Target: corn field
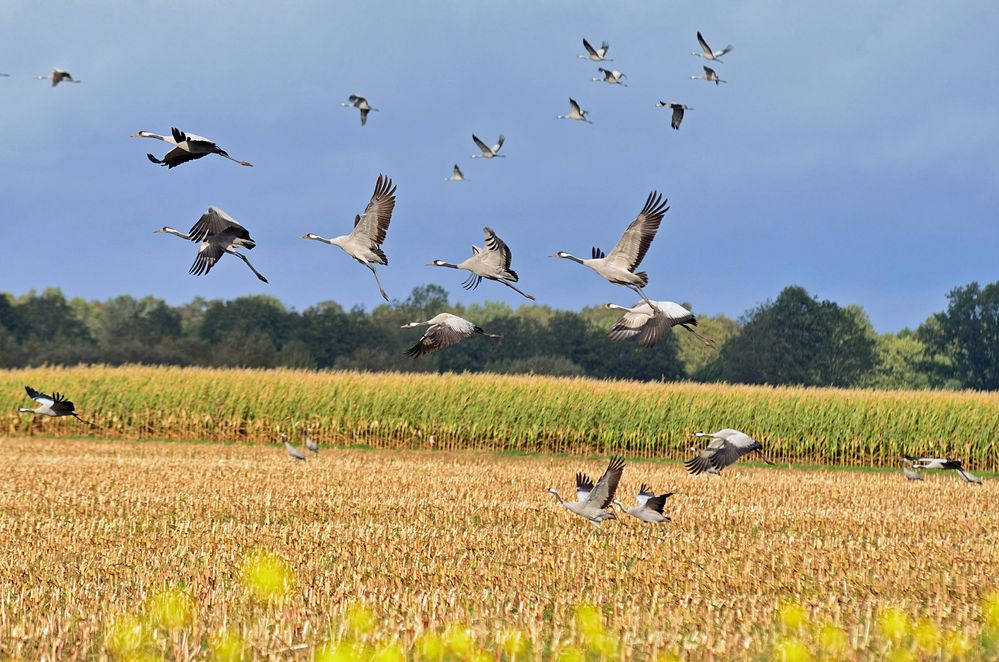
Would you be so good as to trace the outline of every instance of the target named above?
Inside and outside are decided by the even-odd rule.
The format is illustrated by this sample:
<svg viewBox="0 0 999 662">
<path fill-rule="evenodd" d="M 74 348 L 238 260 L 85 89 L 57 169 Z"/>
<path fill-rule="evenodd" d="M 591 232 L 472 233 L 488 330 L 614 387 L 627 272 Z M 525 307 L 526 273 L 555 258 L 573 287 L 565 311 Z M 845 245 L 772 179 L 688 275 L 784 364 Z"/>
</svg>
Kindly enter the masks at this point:
<svg viewBox="0 0 999 662">
<path fill-rule="evenodd" d="M 850 465 L 893 465 L 903 453 L 946 455 L 961 458 L 972 470 L 999 470 L 999 393 L 891 392 L 716 385 L 636 383 L 528 376 L 379 374 L 340 372 L 264 371 L 150 367 L 83 367 L 0 371 L 0 391 L 7 398 L 0 414 L 0 433 L 12 436 L 36 435 L 103 438 L 275 442 L 279 431 L 296 433 L 310 427 L 313 437 L 326 444 L 371 446 L 375 448 L 478 449 L 577 454 L 620 452 L 631 457 L 676 459 L 687 455 L 688 433 L 735 426 L 761 441 L 774 461 Z M 94 423 L 93 429 L 72 420 L 38 420 L 16 414 L 16 407 L 32 405 L 22 390 L 26 384 L 47 392 L 60 391 L 74 401 L 82 415 Z"/>
<path fill-rule="evenodd" d="M 4 479 L 0 484 L 0 656 L 26 660 L 471 660 L 882 659 L 992 659 L 999 654 L 999 514 L 996 481 L 971 488 L 947 473 L 909 484 L 898 474 L 733 467 L 722 478 L 689 476 L 675 464 L 629 461 L 618 495 L 630 506 L 641 481 L 677 493 L 666 502 L 671 522 L 656 526 L 626 518 L 605 523 L 599 531 L 561 508 L 546 488 L 572 492 L 575 471 L 600 472 L 605 461 L 463 452 L 375 451 L 325 448 L 304 462 L 294 462 L 275 446 L 36 439 L 0 439 Z"/>
</svg>

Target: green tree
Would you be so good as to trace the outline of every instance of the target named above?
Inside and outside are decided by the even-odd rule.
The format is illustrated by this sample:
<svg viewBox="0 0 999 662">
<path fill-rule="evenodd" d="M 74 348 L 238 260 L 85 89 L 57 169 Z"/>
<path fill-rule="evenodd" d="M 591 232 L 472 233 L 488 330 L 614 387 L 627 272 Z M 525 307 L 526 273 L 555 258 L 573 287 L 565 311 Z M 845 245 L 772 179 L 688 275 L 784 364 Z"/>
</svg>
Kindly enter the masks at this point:
<svg viewBox="0 0 999 662">
<path fill-rule="evenodd" d="M 830 301 L 818 301 L 799 286 L 785 288 L 774 301 L 763 304 L 746 315 L 741 333 L 724 344 L 718 360 L 717 375 L 726 381 L 749 383 L 788 384 L 847 387 L 857 383 L 874 365 L 874 341 L 865 325 L 853 311 L 842 308 Z"/>
<path fill-rule="evenodd" d="M 947 310 L 936 314 L 920 328 L 917 335 L 925 344 L 931 354 L 936 355 L 935 373 L 944 379 L 952 379 L 965 388 L 984 390 L 999 390 L 999 283 L 992 283 L 982 287 L 975 282 L 966 286 L 953 289 L 948 295 L 949 304 Z"/>
</svg>

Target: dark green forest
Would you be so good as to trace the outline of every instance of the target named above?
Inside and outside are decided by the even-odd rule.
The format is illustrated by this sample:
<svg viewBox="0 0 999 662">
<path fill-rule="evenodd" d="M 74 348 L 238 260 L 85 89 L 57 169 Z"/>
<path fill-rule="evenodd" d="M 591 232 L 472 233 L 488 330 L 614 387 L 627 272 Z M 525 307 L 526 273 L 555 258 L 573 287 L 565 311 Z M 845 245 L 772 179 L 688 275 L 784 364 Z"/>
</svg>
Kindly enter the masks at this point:
<svg viewBox="0 0 999 662">
<path fill-rule="evenodd" d="M 947 309 L 930 317 L 919 328 L 892 334 L 876 334 L 862 308 L 818 299 L 799 286 L 787 287 L 774 298 L 746 312 L 741 319 L 701 316 L 698 331 L 716 340 L 718 348 L 708 348 L 680 327 L 653 349 L 643 349 L 631 342 L 613 343 L 605 335 L 618 314 L 598 307 L 575 312 L 534 305 L 513 309 L 503 304 L 451 305 L 446 290 L 432 284 L 414 289 L 407 299 L 369 309 L 345 309 L 334 302 L 323 302 L 302 311 L 290 310 L 270 296 L 253 296 L 224 301 L 198 299 L 175 308 L 158 299 L 123 296 L 104 301 L 67 300 L 58 289 L 16 297 L 0 294 L 0 367 L 14 368 L 50 364 L 153 364 L 330 369 L 522 373 L 644 380 L 724 381 L 733 383 L 885 388 L 932 388 L 993 390 L 999 388 L 999 282 L 984 286 L 974 283 L 951 290 Z M 421 329 L 399 329 L 406 322 L 426 319 L 446 309 L 504 337 L 500 340 L 475 337 L 446 350 L 414 361 L 403 354 L 420 337 Z"/>
</svg>

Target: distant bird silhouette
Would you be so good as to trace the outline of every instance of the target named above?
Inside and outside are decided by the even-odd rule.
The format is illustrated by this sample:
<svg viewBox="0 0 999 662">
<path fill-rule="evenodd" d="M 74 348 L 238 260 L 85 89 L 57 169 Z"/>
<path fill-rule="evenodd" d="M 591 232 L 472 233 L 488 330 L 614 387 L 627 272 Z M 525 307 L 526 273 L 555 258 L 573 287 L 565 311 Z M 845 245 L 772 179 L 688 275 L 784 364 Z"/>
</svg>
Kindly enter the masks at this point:
<svg viewBox="0 0 999 662">
<path fill-rule="evenodd" d="M 420 322 L 412 322 L 402 325 L 404 329 L 425 325 L 429 327 L 417 344 L 410 348 L 406 353 L 410 358 L 416 358 L 456 344 L 474 335 L 481 335 L 491 338 L 501 339 L 500 335 L 486 333 L 482 328 L 458 316 L 447 313 L 441 313 L 426 321 Z"/>
<path fill-rule="evenodd" d="M 451 176 L 445 178 L 445 181 L 450 181 L 457 182 L 468 181 L 463 174 L 458 165 L 459 164 L 454 164 L 453 168 L 453 172 Z"/>
<path fill-rule="evenodd" d="M 604 82 L 610 84 L 615 84 L 623 86 L 628 86 L 623 82 L 627 77 L 625 74 L 619 71 L 613 70 L 609 70 L 602 68 L 598 68 L 598 70 L 602 75 L 602 77 L 593 77 L 592 81 Z"/>
<path fill-rule="evenodd" d="M 717 85 L 720 83 L 727 83 L 727 81 L 720 79 L 714 69 L 707 66 L 703 66 L 704 73 L 700 76 L 689 76 L 693 80 L 704 80 L 708 82 L 712 82 Z"/>
<path fill-rule="evenodd" d="M 496 144 L 491 147 L 488 146 L 473 134 L 472 139 L 476 146 L 479 148 L 481 153 L 477 155 L 472 155 L 471 158 L 484 158 L 488 159 L 502 157 L 506 156 L 498 153 L 505 141 L 504 135 L 500 134 Z"/>
<path fill-rule="evenodd" d="M 77 415 L 74 403 L 68 400 L 58 392 L 54 392 L 52 396 L 38 391 L 29 386 L 25 386 L 25 390 L 28 396 L 37 402 L 39 406 L 33 409 L 29 408 L 19 408 L 17 413 L 29 413 L 42 416 L 54 417 L 71 416 L 88 425 L 93 425 Z"/>
<path fill-rule="evenodd" d="M 573 99 L 569 98 L 570 111 L 565 115 L 556 115 L 556 119 L 565 119 L 581 121 L 593 124 L 587 117 L 589 111 L 582 110 L 577 102 Z"/>
<path fill-rule="evenodd" d="M 728 45 L 723 49 L 719 51 L 715 51 L 711 49 L 700 32 L 698 30 L 696 37 L 703 51 L 699 52 L 692 52 L 691 55 L 698 56 L 708 60 L 722 62 L 719 58 L 732 51 L 734 46 Z"/>
<path fill-rule="evenodd" d="M 658 107 L 670 107 L 672 110 L 671 127 L 675 130 L 679 129 L 686 110 L 692 110 L 694 109 L 683 104 L 660 101 L 655 105 Z"/>
<path fill-rule="evenodd" d="M 304 461 L 306 457 L 305 453 L 300 449 L 293 446 L 289 443 L 285 434 L 279 432 L 279 436 L 283 439 L 285 451 L 289 457 L 299 461 Z"/>
<path fill-rule="evenodd" d="M 577 55 L 577 58 L 585 60 L 600 62 L 603 61 L 612 61 L 605 57 L 609 49 L 609 45 L 607 41 L 603 41 L 599 49 L 594 49 L 590 43 L 585 38 L 582 40 L 584 48 L 588 53 L 585 55 Z"/>
<path fill-rule="evenodd" d="M 147 152 L 147 157 L 152 163 L 165 166 L 170 169 L 184 163 L 202 158 L 211 154 L 215 154 L 246 167 L 252 167 L 251 163 L 233 158 L 213 141 L 207 138 L 188 133 L 176 128 L 172 128 L 170 137 L 147 131 L 140 131 L 132 135 L 133 138 L 152 138 L 176 146 L 161 159 Z"/>
<path fill-rule="evenodd" d="M 348 98 L 348 103 L 341 103 L 340 106 L 347 108 L 357 108 L 360 113 L 361 126 L 365 126 L 367 119 L 369 113 L 373 111 L 378 112 L 379 109 L 371 107 L 366 98 L 352 93 Z"/>
<path fill-rule="evenodd" d="M 954 470 L 963 481 L 973 484 L 981 484 L 983 480 L 979 477 L 971 474 L 964 469 L 962 462 L 958 459 L 904 456 L 903 459 L 911 463 L 914 469 Z"/>
<path fill-rule="evenodd" d="M 70 73 L 54 67 L 51 74 L 46 76 L 40 75 L 35 78 L 39 80 L 51 80 L 51 87 L 55 87 L 62 82 L 76 83 L 80 83 L 81 81 L 73 79 Z"/>
</svg>

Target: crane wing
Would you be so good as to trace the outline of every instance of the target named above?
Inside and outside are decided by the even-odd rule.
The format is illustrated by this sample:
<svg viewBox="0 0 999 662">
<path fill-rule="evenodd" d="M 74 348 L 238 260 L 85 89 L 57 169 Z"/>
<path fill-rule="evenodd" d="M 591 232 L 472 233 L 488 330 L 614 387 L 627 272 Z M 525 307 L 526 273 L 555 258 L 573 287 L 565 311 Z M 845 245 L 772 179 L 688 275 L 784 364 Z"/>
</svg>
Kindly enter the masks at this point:
<svg viewBox="0 0 999 662">
<path fill-rule="evenodd" d="M 407 355 L 414 358 L 451 346 L 456 344 L 473 333 L 474 329 L 466 334 L 445 324 L 436 324 L 430 326 L 418 343 L 407 351 Z"/>
<path fill-rule="evenodd" d="M 576 490 L 577 502 L 581 503 L 586 501 L 594 486 L 592 479 L 584 473 L 576 473 Z"/>
<path fill-rule="evenodd" d="M 583 41 L 583 45 L 585 49 L 591 56 L 596 57 L 600 57 L 596 51 L 584 37 Z"/>
<path fill-rule="evenodd" d="M 761 450 L 763 445 L 747 436 L 748 443 L 741 441 L 737 444 L 729 440 L 724 440 L 722 446 L 712 455 L 711 460 L 712 465 L 719 470 L 734 463 L 741 457 L 755 450 Z"/>
<path fill-rule="evenodd" d="M 646 302 L 643 301 L 636 304 L 633 308 L 639 309 L 625 312 L 615 323 L 608 333 L 608 335 L 614 342 L 620 342 L 631 338 L 642 332 L 643 328 L 652 320 L 653 314 Z"/>
<path fill-rule="evenodd" d="M 671 125 L 673 129 L 679 129 L 679 128 L 684 116 L 684 108 L 681 106 L 673 104 L 673 109 L 671 121 Z"/>
<path fill-rule="evenodd" d="M 700 32 L 698 30 L 697 35 L 697 40 L 702 48 L 704 52 L 710 55 L 714 53 L 713 52 Z"/>
<path fill-rule="evenodd" d="M 674 324 L 673 320 L 657 306 L 654 306 L 654 312 L 648 321 L 640 331 L 637 338 L 637 342 L 641 347 L 648 348 L 655 346 L 664 335 L 669 332 Z"/>
<path fill-rule="evenodd" d="M 28 396 L 40 404 L 44 406 L 52 407 L 56 400 L 54 397 L 36 390 L 29 386 L 25 386 L 25 390 Z"/>
<path fill-rule="evenodd" d="M 193 275 L 200 275 L 207 274 L 218 261 L 224 253 L 222 246 L 216 243 L 207 241 L 203 241 L 193 264 L 189 271 Z"/>
<path fill-rule="evenodd" d="M 476 146 L 484 153 L 490 153 L 490 148 L 484 143 L 474 134 L 472 134 L 472 139 Z"/>
<path fill-rule="evenodd" d="M 497 153 L 501 148 L 505 141 L 505 136 L 502 134 L 500 134 L 497 143 L 493 146 L 492 151 Z"/>
<path fill-rule="evenodd" d="M 608 256 L 608 262 L 614 262 L 632 272 L 640 264 L 657 232 L 661 221 L 666 211 L 668 211 L 667 200 L 660 194 L 653 190 L 649 195 L 646 203 L 639 215 L 632 221 Z"/>
<path fill-rule="evenodd" d="M 490 227 L 484 227 L 483 231 L 485 239 L 484 244 L 487 250 L 497 255 L 501 260 L 500 264 L 502 265 L 503 269 L 509 271 L 512 258 L 511 252 L 509 248 L 496 234 Z M 510 280 L 517 281 L 516 276 Z"/>
<path fill-rule="evenodd" d="M 609 506 L 613 500 L 625 466 L 624 462 L 621 458 L 613 457 L 609 462 L 608 467 L 598 481 L 593 489 L 587 497 L 586 504 L 596 508 L 603 509 Z"/>
<path fill-rule="evenodd" d="M 644 504 L 646 508 L 662 515 L 666 499 L 674 494 L 666 492 L 660 495 L 650 496 Z"/>
<path fill-rule="evenodd" d="M 171 150 L 160 160 L 156 159 L 151 154 L 147 156 L 155 163 L 166 165 L 169 169 L 184 163 L 201 158 L 207 155 L 207 152 L 201 153 L 192 153 L 179 147 L 176 147 Z"/>
<path fill-rule="evenodd" d="M 575 113 L 581 115 L 582 113 L 581 109 L 578 103 L 573 99 L 569 97 L 570 111 L 571 113 Z"/>
<path fill-rule="evenodd" d="M 205 241 L 208 237 L 220 234 L 229 229 L 235 236 L 245 239 L 249 239 L 249 232 L 233 218 L 218 207 L 210 206 L 207 210 L 192 227 L 189 233 L 192 241 Z"/>
<path fill-rule="evenodd" d="M 355 218 L 355 225 L 351 236 L 362 234 L 377 246 L 385 241 L 386 233 L 390 223 L 395 203 L 395 188 L 391 179 L 380 174 L 377 178 L 375 188 L 367 206 L 362 214 Z"/>
<path fill-rule="evenodd" d="M 75 407 L 73 402 L 68 400 L 62 395 L 59 392 L 53 393 L 53 403 L 50 407 L 55 414 L 69 415 L 75 413 Z"/>
</svg>

